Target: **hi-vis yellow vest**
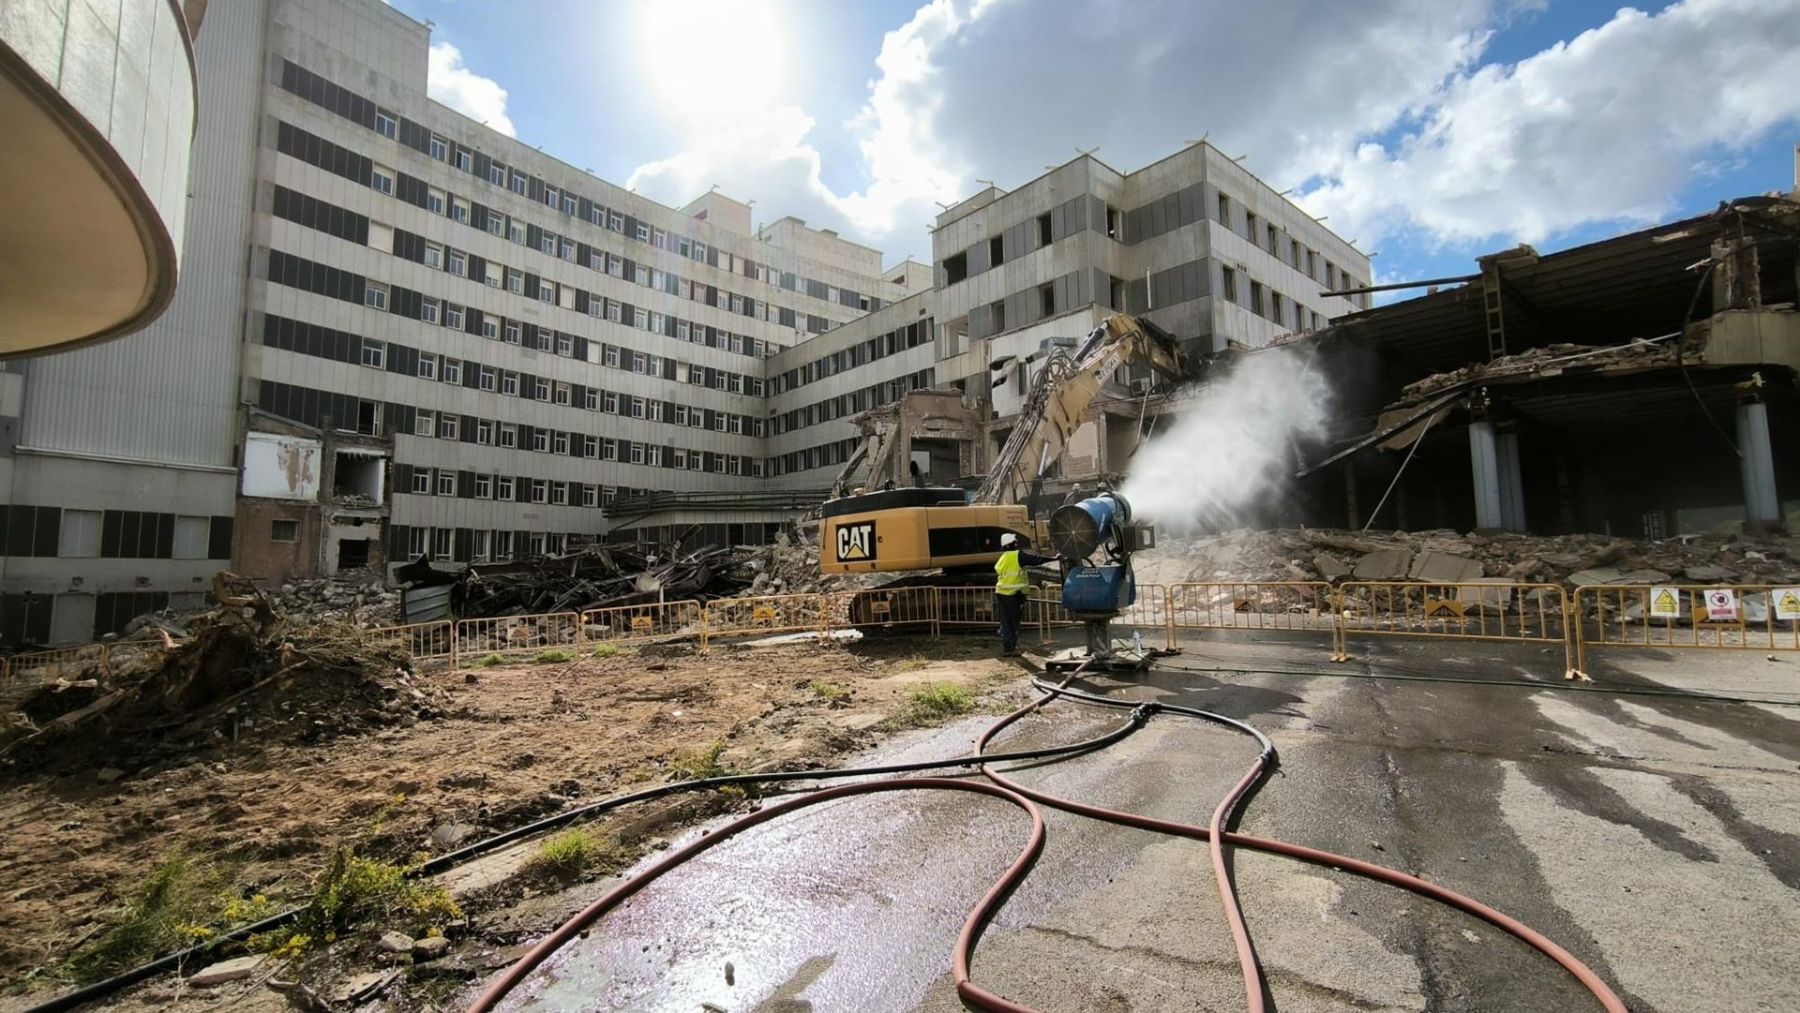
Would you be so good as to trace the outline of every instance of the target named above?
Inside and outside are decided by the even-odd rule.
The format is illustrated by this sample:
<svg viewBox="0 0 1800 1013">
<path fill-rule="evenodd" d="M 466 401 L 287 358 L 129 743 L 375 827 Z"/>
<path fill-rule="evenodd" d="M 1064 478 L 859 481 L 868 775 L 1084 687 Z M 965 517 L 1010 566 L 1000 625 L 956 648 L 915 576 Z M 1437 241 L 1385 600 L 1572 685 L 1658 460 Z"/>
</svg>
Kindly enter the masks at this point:
<svg viewBox="0 0 1800 1013">
<path fill-rule="evenodd" d="M 1028 574 L 1020 564 L 1018 550 L 1010 550 L 1002 553 L 995 565 L 996 578 L 996 593 L 1009 595 L 1025 593 L 1029 588 Z"/>
</svg>

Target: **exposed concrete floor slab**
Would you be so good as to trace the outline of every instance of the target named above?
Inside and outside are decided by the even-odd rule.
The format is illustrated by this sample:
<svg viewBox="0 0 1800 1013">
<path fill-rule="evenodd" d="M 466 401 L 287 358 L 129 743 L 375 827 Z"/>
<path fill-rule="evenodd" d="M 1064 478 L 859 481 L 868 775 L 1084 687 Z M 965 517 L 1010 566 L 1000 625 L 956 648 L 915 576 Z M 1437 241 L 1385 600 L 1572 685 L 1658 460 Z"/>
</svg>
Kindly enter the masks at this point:
<svg viewBox="0 0 1800 1013">
<path fill-rule="evenodd" d="M 1187 652 L 1137 682 L 1105 682 L 1111 693 L 1199 706 L 1251 721 L 1276 740 L 1282 767 L 1248 803 L 1239 828 L 1413 871 L 1523 919 L 1591 965 L 1639 1012 L 1800 1010 L 1800 707 L 1563 690 L 1559 661 L 1532 647 L 1379 639 L 1349 665 L 1329 665 L 1322 637 L 1191 640 Z M 509 1008 L 772 1011 L 960 1010 L 947 974 L 952 943 L 966 912 L 1022 845 L 1026 823 L 1006 804 L 957 793 L 846 800 L 748 832 L 648 888 L 535 977 Z M 985 986 L 1046 1011 L 1240 1010 L 1245 1002 L 1204 846 L 1048 812 L 1049 843 L 1036 869 L 984 937 L 973 970 Z M 1579 1011 L 1598 1007 L 1554 964 L 1482 921 L 1337 871 L 1243 851 L 1233 857 L 1239 889 L 1279 1010 Z M 1108 751 L 1018 772 L 1017 779 L 1071 798 L 1199 823 L 1255 755 L 1254 743 L 1230 731 L 1167 715 Z M 1796 662 L 1767 662 L 1760 653 L 1619 651 L 1609 654 L 1601 685 L 1800 698 Z M 1007 734 L 1005 748 L 1096 735 L 1119 715 L 1061 703 Z M 865 759 L 874 762 L 963 752 L 990 717 L 906 736 Z M 1503 687 L 1351 677 L 1374 671 L 1512 681 Z"/>
</svg>

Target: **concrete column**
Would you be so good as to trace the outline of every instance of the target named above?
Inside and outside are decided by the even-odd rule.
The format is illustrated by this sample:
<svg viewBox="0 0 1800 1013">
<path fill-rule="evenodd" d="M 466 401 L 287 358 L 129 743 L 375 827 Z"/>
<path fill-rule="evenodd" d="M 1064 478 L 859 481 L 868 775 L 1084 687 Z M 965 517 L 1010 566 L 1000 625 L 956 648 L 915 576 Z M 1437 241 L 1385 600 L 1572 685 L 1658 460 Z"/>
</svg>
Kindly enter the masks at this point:
<svg viewBox="0 0 1800 1013">
<path fill-rule="evenodd" d="M 1492 530 L 1504 528 L 1503 496 L 1499 458 L 1498 434 L 1490 421 L 1475 421 L 1469 425 L 1469 434 L 1476 514 L 1476 528 Z"/>
<path fill-rule="evenodd" d="M 1740 464 L 1747 523 L 1778 526 L 1783 520 L 1776 488 L 1770 435 L 1765 404 L 1759 399 L 1748 399 L 1737 405 L 1736 428 L 1740 454 Z"/>
<path fill-rule="evenodd" d="M 1518 437 L 1516 432 L 1502 432 L 1497 435 L 1496 446 L 1498 452 L 1501 499 L 1502 526 L 1507 530 L 1523 532 L 1526 528 L 1523 487 L 1521 478 Z"/>
</svg>

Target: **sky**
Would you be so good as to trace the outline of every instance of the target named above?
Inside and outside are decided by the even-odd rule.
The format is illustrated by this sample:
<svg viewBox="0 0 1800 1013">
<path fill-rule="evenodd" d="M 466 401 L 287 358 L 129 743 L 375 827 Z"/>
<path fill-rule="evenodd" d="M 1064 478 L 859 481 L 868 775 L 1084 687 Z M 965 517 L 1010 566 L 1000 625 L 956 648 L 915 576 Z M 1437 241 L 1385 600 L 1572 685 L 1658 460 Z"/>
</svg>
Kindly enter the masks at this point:
<svg viewBox="0 0 1800 1013">
<path fill-rule="evenodd" d="M 929 224 L 940 209 L 993 182 L 1009 190 L 1084 151 L 1127 173 L 1205 137 L 1374 258 L 1377 282 L 1471 274 L 1476 256 L 1526 242 L 1545 253 L 1705 210 L 1725 199 L 1794 187 L 1794 144 L 1800 141 L 1800 0 L 1683 0 L 1634 8 L 1587 0 L 571 0 L 389 0 L 406 14 L 433 23 L 432 96 L 570 163 L 675 207 L 712 187 L 753 204 L 758 222 L 792 215 L 885 251 L 887 262 L 930 259 Z"/>
</svg>

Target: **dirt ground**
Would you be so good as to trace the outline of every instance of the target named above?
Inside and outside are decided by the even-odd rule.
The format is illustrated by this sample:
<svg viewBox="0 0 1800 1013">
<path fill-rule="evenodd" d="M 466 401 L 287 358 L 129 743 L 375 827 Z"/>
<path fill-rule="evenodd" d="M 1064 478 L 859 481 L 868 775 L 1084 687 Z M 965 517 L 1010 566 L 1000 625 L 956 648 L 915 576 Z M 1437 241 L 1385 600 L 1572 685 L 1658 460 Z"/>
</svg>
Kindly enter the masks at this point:
<svg viewBox="0 0 1800 1013">
<path fill-rule="evenodd" d="M 997 658 L 989 638 L 939 640 L 874 640 L 843 646 L 716 647 L 711 654 L 637 655 L 459 671 L 439 669 L 414 678 L 449 695 L 440 718 L 316 744 L 263 744 L 249 734 L 205 752 L 100 781 L 93 770 L 42 777 L 0 772 L 0 991 L 0 1009 L 22 1008 L 67 986 L 53 969 L 59 957 L 107 928 L 146 871 L 179 849 L 232 870 L 239 888 L 281 901 L 300 898 L 336 846 L 355 843 L 364 853 L 397 859 L 449 849 L 432 831 L 458 826 L 466 842 L 587 801 L 673 779 L 671 760 L 723 740 L 722 765 L 735 771 L 803 766 L 872 743 L 922 683 L 952 683 L 980 692 L 1020 671 Z M 170 1009 L 166 978 L 157 1006 Z"/>
</svg>

